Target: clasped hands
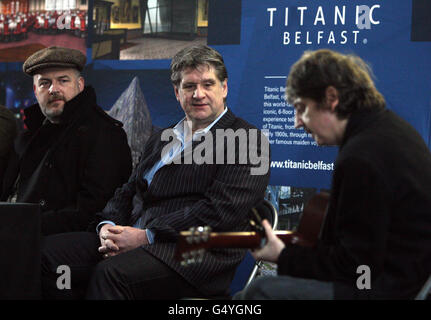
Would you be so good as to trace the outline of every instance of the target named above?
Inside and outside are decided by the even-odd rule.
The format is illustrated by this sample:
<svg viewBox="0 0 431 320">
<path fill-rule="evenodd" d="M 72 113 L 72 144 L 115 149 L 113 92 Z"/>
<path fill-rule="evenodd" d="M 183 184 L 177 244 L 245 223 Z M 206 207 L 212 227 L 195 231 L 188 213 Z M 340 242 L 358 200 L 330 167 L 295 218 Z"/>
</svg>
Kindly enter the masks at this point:
<svg viewBox="0 0 431 320">
<path fill-rule="evenodd" d="M 109 224 L 104 224 L 99 232 L 99 236 L 101 245 L 98 250 L 102 255 L 103 253 L 103 258 L 111 257 L 125 252 L 136 248 L 142 245 L 149 244 L 148 239 L 146 234 L 146 230 L 131 227 L 127 226 L 113 226 Z"/>
</svg>

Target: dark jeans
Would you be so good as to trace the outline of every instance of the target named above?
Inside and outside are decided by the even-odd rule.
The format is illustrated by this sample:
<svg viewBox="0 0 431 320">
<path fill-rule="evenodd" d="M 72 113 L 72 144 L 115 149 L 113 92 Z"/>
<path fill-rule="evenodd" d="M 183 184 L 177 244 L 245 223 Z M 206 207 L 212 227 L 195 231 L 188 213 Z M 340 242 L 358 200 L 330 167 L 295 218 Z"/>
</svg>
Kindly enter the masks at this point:
<svg viewBox="0 0 431 320">
<path fill-rule="evenodd" d="M 45 299 L 174 299 L 185 297 L 202 297 L 200 293 L 177 273 L 140 247 L 107 259 L 102 259 L 101 255 L 97 250 L 100 245 L 99 237 L 96 233 L 82 232 L 74 232 L 49 236 L 44 239 L 42 250 L 42 294 Z M 70 267 L 71 283 L 71 289 L 59 289 L 57 282 L 65 273 L 57 273 L 57 268 L 62 265 Z"/>
<path fill-rule="evenodd" d="M 330 282 L 324 282 L 315 280 L 291 277 L 289 276 L 263 276 L 256 279 L 246 288 L 242 291 L 239 292 L 232 298 L 236 300 L 242 299 L 243 300 L 334 300 L 334 293 L 333 284 Z"/>
</svg>

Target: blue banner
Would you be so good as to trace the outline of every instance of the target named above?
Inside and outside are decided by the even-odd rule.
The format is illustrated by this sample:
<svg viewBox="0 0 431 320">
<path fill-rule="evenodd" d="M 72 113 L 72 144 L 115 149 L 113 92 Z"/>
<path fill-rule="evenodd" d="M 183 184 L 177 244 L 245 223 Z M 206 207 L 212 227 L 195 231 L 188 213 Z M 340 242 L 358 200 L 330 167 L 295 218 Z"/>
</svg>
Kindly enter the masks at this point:
<svg viewBox="0 0 431 320">
<path fill-rule="evenodd" d="M 423 12 L 431 12 L 429 4 L 412 1 L 317 1 L 313 0 L 289 1 L 274 0 L 270 1 L 248 0 L 242 2 L 241 25 L 241 40 L 239 45 L 217 47 L 224 55 L 230 71 L 230 96 L 229 103 L 238 114 L 261 128 L 269 129 L 272 154 L 271 184 L 324 188 L 329 186 L 333 162 L 337 151 L 335 147 L 316 147 L 314 141 L 301 130 L 294 129 L 293 109 L 284 102 L 284 85 L 291 66 L 305 51 L 326 48 L 358 55 L 372 66 L 377 88 L 386 98 L 387 106 L 413 125 L 430 146 L 431 76 L 431 45 L 428 33 L 430 22 L 420 17 Z"/>
</svg>

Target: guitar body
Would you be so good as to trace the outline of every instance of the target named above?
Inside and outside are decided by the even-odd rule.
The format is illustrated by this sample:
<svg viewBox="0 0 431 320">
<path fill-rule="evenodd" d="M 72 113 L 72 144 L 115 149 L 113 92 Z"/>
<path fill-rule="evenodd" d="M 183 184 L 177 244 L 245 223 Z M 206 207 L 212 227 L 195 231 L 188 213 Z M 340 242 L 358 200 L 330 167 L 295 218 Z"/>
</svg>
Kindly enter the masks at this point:
<svg viewBox="0 0 431 320">
<path fill-rule="evenodd" d="M 296 233 L 302 238 L 306 240 L 310 245 L 314 246 L 317 241 L 320 237 L 321 230 L 324 222 L 327 210 L 329 199 L 329 194 L 322 192 L 316 194 L 309 200 L 304 208 L 303 212 L 301 216 L 299 224 L 297 228 Z"/>
<path fill-rule="evenodd" d="M 257 248 L 264 245 L 265 239 L 260 232 L 253 231 L 245 232 L 211 232 L 210 227 L 197 227 L 189 230 L 180 232 L 177 244 L 175 258 L 182 261 L 184 265 L 199 262 L 205 250 L 213 248 Z M 320 237 L 321 229 L 326 215 L 327 207 L 329 200 L 329 194 L 321 192 L 313 196 L 307 203 L 303 210 L 297 230 L 293 231 L 274 231 L 277 236 L 285 243 L 290 243 L 305 246 L 314 246 Z"/>
</svg>

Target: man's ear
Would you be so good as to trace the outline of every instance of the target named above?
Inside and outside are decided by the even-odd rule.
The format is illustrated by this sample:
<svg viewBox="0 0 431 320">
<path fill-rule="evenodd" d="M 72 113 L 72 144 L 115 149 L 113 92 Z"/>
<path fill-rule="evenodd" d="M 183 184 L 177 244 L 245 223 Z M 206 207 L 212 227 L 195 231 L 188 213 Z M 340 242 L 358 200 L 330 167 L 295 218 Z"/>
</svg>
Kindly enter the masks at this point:
<svg viewBox="0 0 431 320">
<path fill-rule="evenodd" d="M 33 91 L 35 95 L 36 93 L 36 89 L 37 79 L 35 75 L 33 75 Z"/>
<path fill-rule="evenodd" d="M 339 102 L 338 90 L 334 87 L 332 86 L 330 86 L 326 88 L 325 93 L 325 101 L 327 105 L 328 106 L 329 106 L 332 111 L 335 111 L 335 109 Z"/>
<path fill-rule="evenodd" d="M 82 76 L 80 78 L 79 76 L 78 82 L 78 86 L 81 93 L 84 90 L 85 86 L 85 80 Z"/>
<path fill-rule="evenodd" d="M 173 85 L 174 92 L 176 97 L 177 101 L 179 101 L 179 91 L 177 86 L 175 85 Z"/>
<path fill-rule="evenodd" d="M 227 83 L 228 79 L 226 78 L 222 83 L 223 94 L 223 98 L 226 99 L 228 92 L 228 87 Z"/>
</svg>

